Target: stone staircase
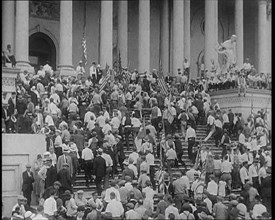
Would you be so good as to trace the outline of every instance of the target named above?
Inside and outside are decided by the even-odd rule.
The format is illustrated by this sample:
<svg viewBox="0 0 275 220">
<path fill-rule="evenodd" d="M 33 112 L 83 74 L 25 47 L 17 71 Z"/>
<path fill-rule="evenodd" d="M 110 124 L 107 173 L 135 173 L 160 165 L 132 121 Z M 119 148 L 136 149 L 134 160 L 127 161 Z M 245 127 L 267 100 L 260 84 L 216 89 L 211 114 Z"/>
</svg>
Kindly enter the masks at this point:
<svg viewBox="0 0 275 220">
<path fill-rule="evenodd" d="M 196 141 L 200 142 L 203 146 L 209 146 L 210 150 L 211 150 L 212 154 L 220 154 L 221 156 L 222 149 L 215 146 L 214 138 L 210 138 L 207 142 L 202 142 L 202 141 L 207 135 L 207 129 L 206 125 L 198 125 L 196 130 L 196 134 L 197 136 Z M 80 174 L 77 174 L 76 179 L 74 185 L 74 191 L 80 190 L 80 189 L 84 191 L 88 198 L 91 197 L 91 193 L 96 190 L 96 186 L 93 182 L 88 189 L 86 185 L 84 171 L 82 170 Z M 189 160 L 188 155 L 188 143 L 181 137 L 182 146 L 183 148 L 183 152 L 182 161 L 184 161 L 187 169 L 189 169 L 194 164 Z M 124 142 L 124 150 L 126 158 L 128 158 L 129 154 L 133 151 L 131 150 L 134 146 L 134 141 L 132 136 L 130 136 L 129 139 L 129 145 L 130 150 L 126 150 L 126 145 Z M 143 116 L 145 120 L 146 125 L 148 121 L 150 116 L 150 111 L 148 108 L 147 110 L 143 110 Z M 177 172 L 178 172 L 185 169 L 185 167 L 181 166 L 177 167 L 179 168 L 172 168 L 172 176 Z M 119 179 L 120 176 L 122 172 L 120 168 L 120 166 L 118 166 L 118 174 L 114 175 L 115 178 Z M 159 158 L 155 158 L 155 163 L 158 168 L 160 164 L 160 160 Z M 162 132 L 157 141 L 159 144 Z M 158 202 L 157 198 L 155 198 L 155 207 L 157 203 Z M 233 191 L 234 193 L 239 194 L 239 191 Z M 180 134 L 180 131 L 176 131 L 176 133 Z M 156 148 L 155 151 L 156 153 Z M 157 180 L 156 183 L 157 185 Z"/>
</svg>

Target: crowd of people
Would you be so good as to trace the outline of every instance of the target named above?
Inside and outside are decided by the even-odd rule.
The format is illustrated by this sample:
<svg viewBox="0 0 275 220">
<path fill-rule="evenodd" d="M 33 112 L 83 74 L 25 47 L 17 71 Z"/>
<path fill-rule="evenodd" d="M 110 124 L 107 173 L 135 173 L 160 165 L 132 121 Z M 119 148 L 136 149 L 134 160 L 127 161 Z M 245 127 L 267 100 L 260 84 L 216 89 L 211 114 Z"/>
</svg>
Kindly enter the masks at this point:
<svg viewBox="0 0 275 220">
<path fill-rule="evenodd" d="M 5 92 L 2 96 L 2 131 L 9 133 L 33 133 L 45 135 L 47 146 L 46 152 L 41 152 L 33 164 L 27 164 L 23 175 L 22 195 L 18 196 L 18 201 L 12 209 L 12 219 L 189 219 L 271 219 L 271 154 L 270 131 L 266 127 L 266 111 L 262 109 L 245 120 L 240 113 L 234 113 L 230 110 L 221 110 L 216 100 L 212 101 L 208 91 L 219 89 L 239 87 L 239 93 L 245 88 L 244 84 L 254 76 L 246 64 L 240 73 L 230 68 L 225 76 L 212 76 L 206 72 L 204 78 L 197 81 L 189 80 L 189 61 L 185 60 L 185 70 L 178 69 L 176 77 L 165 77 L 169 94 L 163 94 L 158 82 L 160 78 L 156 70 L 146 73 L 141 78 L 136 69 L 132 74 L 127 68 L 118 73 L 101 88 L 105 74 L 94 61 L 87 75 L 81 61 L 76 69 L 76 77 L 58 77 L 49 65 L 42 66 L 36 74 L 31 74 L 25 71 L 17 76 L 16 90 L 7 101 Z M 92 193 L 92 198 L 85 199 L 83 190 L 74 191 L 76 176 L 84 169 L 86 186 L 96 185 L 96 191 Z M 196 133 L 198 125 L 207 125 L 208 129 L 207 135 L 202 142 L 198 142 Z M 188 143 L 188 156 L 195 166 L 188 169 L 182 158 L 184 153 L 183 142 Z M 212 136 L 215 141 L 215 149 L 222 149 L 222 154 L 215 154 L 212 149 L 205 144 Z M 252 86 L 265 88 L 269 84 L 257 83 Z M 234 189 L 242 189 L 240 196 L 232 193 Z M 177 173 L 171 172 L 174 167 L 182 168 Z M 39 204 L 36 210 L 30 206 L 34 203 Z M 160 159 L 161 166 L 156 166 L 156 159 Z M 157 203 L 156 211 L 154 207 L 155 199 Z M 131 153 L 126 157 L 126 150 Z M 34 194 L 36 202 L 31 198 Z M 149 115 L 149 120 L 144 118 Z"/>
</svg>

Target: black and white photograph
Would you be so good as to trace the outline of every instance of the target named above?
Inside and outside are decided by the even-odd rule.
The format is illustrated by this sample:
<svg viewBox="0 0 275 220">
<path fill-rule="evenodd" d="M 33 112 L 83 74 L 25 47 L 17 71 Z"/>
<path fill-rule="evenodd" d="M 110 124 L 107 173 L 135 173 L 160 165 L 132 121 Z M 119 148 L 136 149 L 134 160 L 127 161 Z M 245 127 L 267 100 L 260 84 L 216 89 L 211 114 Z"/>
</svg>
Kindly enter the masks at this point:
<svg viewBox="0 0 275 220">
<path fill-rule="evenodd" d="M 272 110 L 271 106 L 272 72 L 272 0 L 47 0 L 2 0 L 2 206 L 2 220 L 221 220 L 272 220 Z"/>
</svg>

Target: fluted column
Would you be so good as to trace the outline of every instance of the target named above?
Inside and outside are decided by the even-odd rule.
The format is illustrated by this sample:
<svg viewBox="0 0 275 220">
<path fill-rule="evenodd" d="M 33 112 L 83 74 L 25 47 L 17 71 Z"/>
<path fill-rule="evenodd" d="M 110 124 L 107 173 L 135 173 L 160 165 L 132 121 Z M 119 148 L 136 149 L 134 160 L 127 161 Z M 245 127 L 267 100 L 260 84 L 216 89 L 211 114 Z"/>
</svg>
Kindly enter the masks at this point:
<svg viewBox="0 0 275 220">
<path fill-rule="evenodd" d="M 163 73 L 166 75 L 169 71 L 169 4 L 168 0 L 164 0 L 162 1 L 161 22 L 161 34 L 160 38 L 161 42 L 160 54 L 161 58 Z"/>
<path fill-rule="evenodd" d="M 267 62 L 269 58 L 268 59 L 267 40 L 267 9 L 266 11 L 267 5 L 267 1 L 265 0 L 258 0 L 258 63 L 258 70 L 261 74 L 261 72 L 266 73 L 267 71 Z"/>
<path fill-rule="evenodd" d="M 10 44 L 12 48 L 12 51 L 15 51 L 14 36 L 15 9 L 15 1 L 13 0 L 9 0 L 11 1 L 2 1 L 2 50 L 6 50 L 7 45 Z"/>
<path fill-rule="evenodd" d="M 16 31 L 15 38 L 15 49 L 16 67 L 20 69 L 22 70 L 20 71 L 28 70 L 26 71 L 34 73 L 34 68 L 30 66 L 29 61 L 29 1 L 16 1 L 16 26 L 15 33 Z"/>
<path fill-rule="evenodd" d="M 191 66 L 190 53 L 190 48 L 191 44 L 190 39 L 190 0 L 185 0 L 184 3 L 184 59 L 185 57 L 188 61 Z M 190 78 L 193 78 L 197 76 L 195 75 L 193 75 L 195 76 L 190 75 Z M 195 73 L 194 70 L 193 73 Z"/>
<path fill-rule="evenodd" d="M 211 59 L 213 59 L 217 65 L 218 61 L 218 55 L 215 49 L 217 45 L 218 41 L 218 0 L 205 0 L 205 53 L 204 57 L 205 69 L 209 70 L 211 66 Z"/>
<path fill-rule="evenodd" d="M 178 68 L 183 68 L 184 52 L 184 5 L 184 1 L 180 0 L 174 0 L 173 3 L 173 75 L 175 76 Z"/>
<path fill-rule="evenodd" d="M 72 30 L 73 22 L 73 2 L 71 1 L 60 1 L 60 59 L 60 63 L 59 67 L 60 71 L 60 75 L 65 76 L 75 76 L 75 72 L 73 68 L 72 61 L 72 36 L 73 28 Z"/>
<path fill-rule="evenodd" d="M 237 35 L 236 50 L 236 62 L 238 67 L 242 67 L 243 65 L 243 53 L 244 55 L 243 36 L 243 0 L 235 0 L 235 34 Z"/>
<path fill-rule="evenodd" d="M 118 2 L 118 52 L 120 52 L 121 59 L 121 63 L 122 67 L 126 67 L 128 64 L 128 1 L 120 0 Z"/>
<path fill-rule="evenodd" d="M 150 70 L 150 0 L 139 0 L 139 38 L 138 42 L 139 46 L 138 55 L 138 70 L 140 73 L 145 71 L 149 72 Z"/>
<path fill-rule="evenodd" d="M 100 34 L 100 63 L 104 68 L 107 63 L 112 70 L 113 66 L 113 1 L 111 0 L 109 1 L 101 1 L 101 5 Z"/>
</svg>

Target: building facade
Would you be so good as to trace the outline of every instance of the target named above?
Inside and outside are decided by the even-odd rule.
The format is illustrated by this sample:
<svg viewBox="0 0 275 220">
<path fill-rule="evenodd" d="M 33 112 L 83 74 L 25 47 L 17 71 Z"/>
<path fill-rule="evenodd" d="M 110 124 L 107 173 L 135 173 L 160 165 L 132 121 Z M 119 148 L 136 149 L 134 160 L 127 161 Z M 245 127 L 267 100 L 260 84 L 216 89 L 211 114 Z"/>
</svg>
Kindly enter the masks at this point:
<svg viewBox="0 0 275 220">
<path fill-rule="evenodd" d="M 245 58 L 249 57 L 251 62 L 259 72 L 271 73 L 271 0 L 265 0 L 133 0 L 131 1 L 2 1 L 2 50 L 6 48 L 7 44 L 11 44 L 17 61 L 18 68 L 31 70 L 30 64 L 36 68 L 47 60 L 54 69 L 59 69 L 61 74 L 73 74 L 73 70 L 78 64 L 83 52 L 82 45 L 83 34 L 85 35 L 87 48 L 87 71 L 93 61 L 105 68 L 106 63 L 112 68 L 120 54 L 123 68 L 127 66 L 132 70 L 136 68 L 139 72 L 150 71 L 154 68 L 159 69 L 161 65 L 165 74 L 175 75 L 177 68 L 183 68 L 183 61 L 186 57 L 190 64 L 190 69 L 192 79 L 198 77 L 201 64 L 205 62 L 205 69 L 209 69 L 211 58 L 222 66 L 223 59 L 214 49 L 217 44 L 229 39 L 232 34 L 237 35 L 236 52 L 237 64 L 242 65 Z"/>
</svg>

